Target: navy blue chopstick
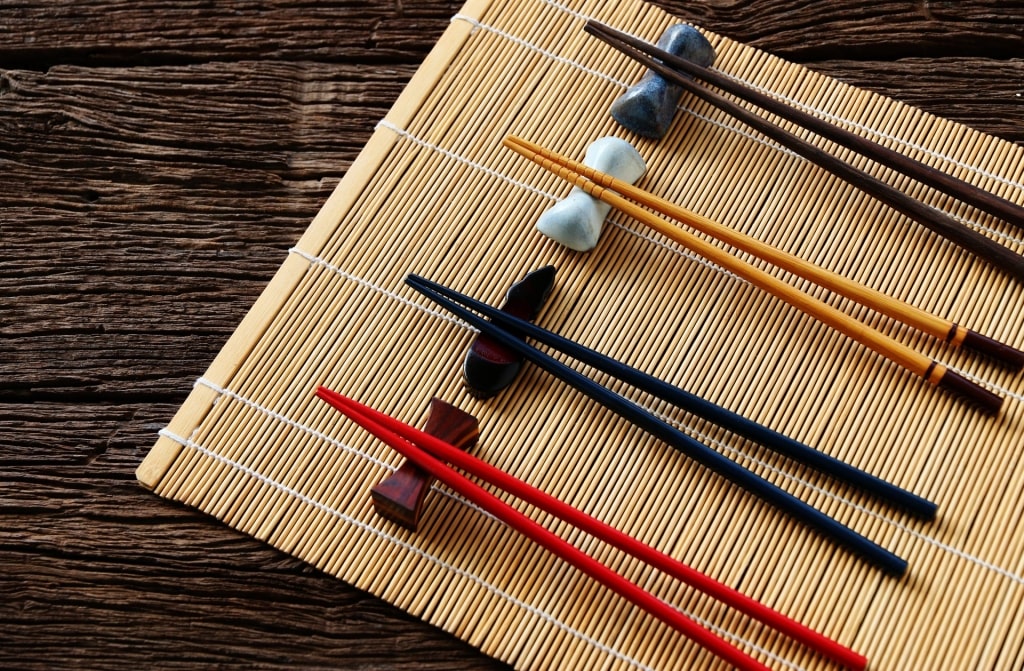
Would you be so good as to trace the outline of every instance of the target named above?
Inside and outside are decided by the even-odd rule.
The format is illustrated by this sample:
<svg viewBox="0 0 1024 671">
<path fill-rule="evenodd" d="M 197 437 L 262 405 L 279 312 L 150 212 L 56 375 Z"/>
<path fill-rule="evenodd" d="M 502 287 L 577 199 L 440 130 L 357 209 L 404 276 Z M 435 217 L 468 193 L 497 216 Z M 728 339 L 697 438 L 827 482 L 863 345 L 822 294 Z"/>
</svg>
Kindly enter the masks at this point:
<svg viewBox="0 0 1024 671">
<path fill-rule="evenodd" d="M 785 512 L 872 563 L 887 573 L 898 577 L 906 574 L 907 562 L 888 550 L 816 509 L 782 489 L 662 421 L 644 409 L 522 341 L 513 335 L 445 297 L 427 286 L 424 279 L 411 274 L 406 279 L 407 284 L 450 312 L 525 358 L 679 451 Z"/>
<path fill-rule="evenodd" d="M 494 323 L 521 336 L 530 338 L 680 408 L 710 421 L 738 435 L 761 444 L 778 453 L 807 465 L 837 480 L 856 487 L 879 500 L 927 520 L 934 519 L 938 506 L 930 501 L 812 447 L 646 373 L 534 324 L 509 314 L 457 291 L 418 276 L 411 276 L 423 286 L 488 318 Z"/>
</svg>

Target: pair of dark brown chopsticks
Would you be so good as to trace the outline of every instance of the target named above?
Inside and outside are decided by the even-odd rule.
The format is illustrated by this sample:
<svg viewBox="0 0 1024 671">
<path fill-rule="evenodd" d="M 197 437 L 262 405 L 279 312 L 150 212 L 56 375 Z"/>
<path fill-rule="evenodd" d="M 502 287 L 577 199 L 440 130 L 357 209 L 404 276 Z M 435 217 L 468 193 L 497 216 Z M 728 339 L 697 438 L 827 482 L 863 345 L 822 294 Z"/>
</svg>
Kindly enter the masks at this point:
<svg viewBox="0 0 1024 671">
<path fill-rule="evenodd" d="M 853 669 L 864 669 L 868 663 L 865 657 L 777 611 L 702 573 L 548 494 L 426 433 L 331 390 L 320 387 L 317 395 L 435 478 L 517 531 L 690 638 L 706 649 L 740 669 L 766 671 L 768 667 L 679 611 L 564 540 L 452 468 L 449 464 L 546 512 L 643 561 L 653 567 L 766 624 L 832 660 Z"/>
<path fill-rule="evenodd" d="M 945 214 L 845 162 L 692 80 L 695 77 L 898 171 L 928 186 L 932 187 L 1017 226 L 1024 227 L 1024 208 L 1005 199 L 795 108 L 711 70 L 700 66 L 598 22 L 588 21 L 585 30 L 690 93 L 711 104 L 828 171 L 1018 279 L 1024 281 L 1024 257 Z"/>
<path fill-rule="evenodd" d="M 685 407 L 680 398 L 665 394 L 666 383 L 659 386 L 644 381 L 641 376 L 633 377 L 624 374 L 627 367 L 594 352 L 592 358 L 584 354 L 582 346 L 566 347 L 569 341 L 550 338 L 522 323 L 513 321 L 481 303 L 441 285 L 411 274 L 406 279 L 406 283 L 450 312 L 534 364 L 593 399 L 677 450 L 787 513 L 831 540 L 859 555 L 891 575 L 902 576 L 908 567 L 906 561 L 779 487 L 686 434 L 639 406 L 520 339 L 520 335 L 544 337 L 543 342 L 648 392 Z M 925 518 L 935 516 L 934 504 L 861 471 L 810 448 L 792 441 L 784 448 L 777 442 L 765 441 L 763 433 L 757 440 L 776 450 L 805 462 L 824 472 Z M 694 402 L 686 402 L 691 410 L 717 422 L 710 408 L 701 409 Z M 513 330 L 491 323 L 473 311 L 478 310 Z M 740 433 L 746 429 L 724 421 L 722 426 Z"/>
</svg>

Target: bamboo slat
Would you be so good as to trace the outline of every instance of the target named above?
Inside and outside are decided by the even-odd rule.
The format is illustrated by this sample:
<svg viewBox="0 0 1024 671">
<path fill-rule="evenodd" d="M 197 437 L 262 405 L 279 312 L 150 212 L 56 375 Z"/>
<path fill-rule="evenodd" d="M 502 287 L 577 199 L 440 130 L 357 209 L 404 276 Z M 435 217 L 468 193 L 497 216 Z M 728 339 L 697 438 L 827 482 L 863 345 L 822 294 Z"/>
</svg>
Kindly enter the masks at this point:
<svg viewBox="0 0 1024 671">
<path fill-rule="evenodd" d="M 925 335 L 741 253 L 740 257 L 1007 398 L 999 417 L 984 417 L 883 358 L 620 214 L 612 214 L 596 250 L 583 255 L 561 248 L 532 228 L 539 215 L 569 191 L 557 178 L 501 146 L 510 133 L 578 159 L 592 140 L 611 133 L 633 141 L 650 166 L 641 187 L 738 231 L 889 295 L 1022 348 L 1024 286 L 818 168 L 751 133 L 734 120 L 687 95 L 669 135 L 657 143 L 631 135 L 609 119 L 608 107 L 643 71 L 581 30 L 589 17 L 654 42 L 674 18 L 640 1 L 470 0 L 460 12 L 250 312 L 141 464 L 137 477 L 158 494 L 196 508 L 445 629 L 518 668 L 719 668 L 720 661 L 440 486 L 432 493 L 418 534 L 376 518 L 368 490 L 400 464 L 399 457 L 313 397 L 321 384 L 410 423 L 422 425 L 430 398 L 437 395 L 479 418 L 477 456 L 868 656 L 872 668 L 1019 668 L 1024 655 L 1024 551 L 1021 375 Z M 461 387 L 460 362 L 475 333 L 404 286 L 405 274 L 418 274 L 498 305 L 508 285 L 547 263 L 559 268 L 555 290 L 537 321 L 543 326 L 687 389 L 939 503 L 939 519 L 930 523 L 897 513 L 806 468 L 637 393 L 632 398 L 699 439 L 908 560 L 909 575 L 896 581 L 529 366 L 510 389 L 487 401 L 475 400 Z M 1018 203 L 1024 202 L 1024 152 L 1019 147 L 834 80 L 708 32 L 718 54 L 715 69 Z M 546 515 L 524 511 L 654 594 L 708 624 L 771 668 L 830 668 L 826 661 Z M 1018 230 L 796 128 L 788 128 L 1021 253 L 1024 241 Z"/>
</svg>

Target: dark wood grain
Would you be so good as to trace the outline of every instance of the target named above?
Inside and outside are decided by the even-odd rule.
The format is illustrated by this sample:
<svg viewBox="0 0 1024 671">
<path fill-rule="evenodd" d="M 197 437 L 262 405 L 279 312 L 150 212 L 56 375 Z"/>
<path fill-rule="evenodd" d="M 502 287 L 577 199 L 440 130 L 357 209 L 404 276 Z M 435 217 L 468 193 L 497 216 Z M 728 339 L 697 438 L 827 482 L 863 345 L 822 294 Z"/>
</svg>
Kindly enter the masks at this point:
<svg viewBox="0 0 1024 671">
<path fill-rule="evenodd" d="M 7 669 L 102 668 L 501 668 L 459 641 L 196 512 L 157 498 L 136 483 L 133 470 L 305 228 L 457 9 L 459 2 L 161 2 L 0 0 L 0 341 L 0 667 Z M 664 4 L 685 19 L 824 72 L 1019 143 L 1024 142 L 1024 2 L 874 2 L 705 0 Z"/>
</svg>

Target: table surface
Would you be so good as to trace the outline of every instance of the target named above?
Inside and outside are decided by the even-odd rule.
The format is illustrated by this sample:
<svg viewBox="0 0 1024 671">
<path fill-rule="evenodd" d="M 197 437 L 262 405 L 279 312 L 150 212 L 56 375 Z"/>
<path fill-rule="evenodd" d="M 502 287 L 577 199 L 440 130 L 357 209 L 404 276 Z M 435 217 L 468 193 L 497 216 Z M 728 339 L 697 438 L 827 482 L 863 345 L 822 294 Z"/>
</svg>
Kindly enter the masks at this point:
<svg viewBox="0 0 1024 671">
<path fill-rule="evenodd" d="M 153 1 L 96 0 L 85 3 L 0 0 L 0 289 L 4 298 L 0 316 L 0 558 L 0 667 L 7 669 L 276 667 L 299 668 L 478 669 L 502 666 L 455 639 L 268 546 L 187 508 L 160 499 L 136 483 L 134 469 L 311 220 L 461 4 L 456 2 Z M 682 0 L 658 3 L 684 19 L 864 88 L 877 91 L 1020 144 L 1024 142 L 1024 2 L 938 2 Z"/>
</svg>

